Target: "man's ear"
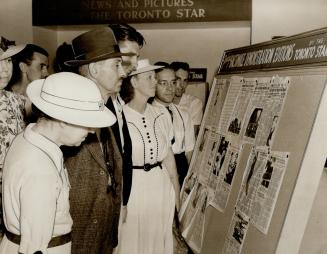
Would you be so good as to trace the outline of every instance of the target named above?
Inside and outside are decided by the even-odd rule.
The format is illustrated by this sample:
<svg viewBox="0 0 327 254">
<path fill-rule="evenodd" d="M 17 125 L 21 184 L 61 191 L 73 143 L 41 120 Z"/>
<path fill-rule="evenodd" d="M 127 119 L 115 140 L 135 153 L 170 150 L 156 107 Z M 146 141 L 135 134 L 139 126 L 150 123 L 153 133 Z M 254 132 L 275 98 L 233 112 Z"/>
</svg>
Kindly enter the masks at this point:
<svg viewBox="0 0 327 254">
<path fill-rule="evenodd" d="M 90 77 L 96 78 L 98 73 L 99 73 L 99 66 L 98 62 L 91 62 L 93 63 L 89 63 L 89 74 L 92 76 Z"/>
<path fill-rule="evenodd" d="M 20 70 L 22 73 L 26 73 L 27 71 L 27 64 L 23 62 L 20 62 L 19 65 Z"/>
</svg>

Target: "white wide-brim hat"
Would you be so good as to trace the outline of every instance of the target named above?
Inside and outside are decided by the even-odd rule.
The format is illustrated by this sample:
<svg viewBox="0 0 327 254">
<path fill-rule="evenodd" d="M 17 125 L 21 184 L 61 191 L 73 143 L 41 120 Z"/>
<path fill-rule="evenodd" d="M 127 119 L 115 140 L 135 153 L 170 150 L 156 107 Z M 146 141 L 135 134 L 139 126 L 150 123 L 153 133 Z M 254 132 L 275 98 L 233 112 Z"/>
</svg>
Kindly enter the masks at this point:
<svg viewBox="0 0 327 254">
<path fill-rule="evenodd" d="M 15 55 L 21 51 L 26 47 L 26 44 L 20 44 L 22 45 L 13 46 L 9 46 L 7 50 L 6 51 L 0 50 L 0 60 L 2 60 L 6 59 Z"/>
<path fill-rule="evenodd" d="M 164 66 L 155 65 L 151 65 L 149 59 L 140 59 L 142 60 L 138 60 L 138 62 L 137 69 L 128 75 L 131 76 L 142 73 L 150 71 L 157 69 L 163 68 Z"/>
<path fill-rule="evenodd" d="M 50 117 L 72 124 L 85 127 L 100 128 L 110 126 L 116 122 L 116 118 L 112 112 L 107 108 L 105 106 L 99 90 L 94 82 L 82 76 L 73 73 L 65 72 L 53 74 L 44 79 L 36 80 L 30 83 L 27 88 L 27 95 L 31 101 L 37 108 Z"/>
</svg>

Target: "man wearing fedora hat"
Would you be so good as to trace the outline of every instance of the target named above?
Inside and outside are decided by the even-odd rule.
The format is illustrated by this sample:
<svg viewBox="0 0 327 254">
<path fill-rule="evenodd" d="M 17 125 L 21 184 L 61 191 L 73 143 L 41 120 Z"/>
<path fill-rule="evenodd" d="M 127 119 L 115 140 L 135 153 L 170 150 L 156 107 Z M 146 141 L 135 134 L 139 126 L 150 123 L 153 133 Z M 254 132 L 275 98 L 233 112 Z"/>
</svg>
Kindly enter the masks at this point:
<svg viewBox="0 0 327 254">
<path fill-rule="evenodd" d="M 67 156 L 66 163 L 72 188 L 70 198 L 71 212 L 74 223 L 72 238 L 72 253 L 81 254 L 81 253 L 110 254 L 118 241 L 118 225 L 120 213 L 122 186 L 122 155 L 121 151 L 125 148 L 120 140 L 116 140 L 113 128 L 104 128 L 95 135 L 90 135 L 85 143 L 77 151 Z M 116 97 L 120 90 L 122 80 L 126 75 L 122 66 L 122 56 L 132 56 L 136 53 L 121 53 L 119 47 L 112 31 L 109 27 L 105 27 L 89 31 L 73 39 L 72 44 L 75 59 L 64 62 L 68 65 L 73 66 L 77 66 L 80 74 L 94 81 L 98 87 L 105 102 L 109 102 L 113 104 L 115 109 L 120 110 L 113 102 L 112 97 Z M 119 128 L 118 133 L 123 132 Z"/>
<path fill-rule="evenodd" d="M 0 246 L 0 254 L 29 253 L 71 254 L 71 232 L 73 222 L 69 210 L 69 194 L 70 186 L 66 169 L 63 163 L 63 156 L 59 147 L 64 145 L 69 146 L 79 146 L 90 132 L 94 133 L 94 128 L 100 128 L 112 125 L 117 120 L 110 110 L 106 108 L 98 88 L 92 81 L 77 74 L 63 72 L 51 75 L 45 79 L 35 80 L 27 87 L 27 94 L 36 109 L 38 116 L 37 122 L 28 125 L 25 130 L 16 137 L 10 147 L 5 160 L 3 171 L 3 189 L 4 217 L 6 228 L 5 236 Z"/>
</svg>

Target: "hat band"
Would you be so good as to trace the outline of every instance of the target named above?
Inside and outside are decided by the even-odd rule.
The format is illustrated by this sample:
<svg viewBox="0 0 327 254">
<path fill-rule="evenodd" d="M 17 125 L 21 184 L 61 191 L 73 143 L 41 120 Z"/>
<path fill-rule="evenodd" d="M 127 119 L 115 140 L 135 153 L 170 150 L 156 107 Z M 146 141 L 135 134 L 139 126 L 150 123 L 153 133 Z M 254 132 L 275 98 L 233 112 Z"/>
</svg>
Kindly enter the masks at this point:
<svg viewBox="0 0 327 254">
<path fill-rule="evenodd" d="M 85 101 L 77 100 L 66 98 L 61 97 L 47 93 L 48 92 L 41 91 L 40 97 L 45 101 L 52 104 L 65 108 L 74 109 L 74 110 L 91 111 L 103 111 L 104 109 L 104 104 L 103 100 L 95 101 Z"/>
</svg>

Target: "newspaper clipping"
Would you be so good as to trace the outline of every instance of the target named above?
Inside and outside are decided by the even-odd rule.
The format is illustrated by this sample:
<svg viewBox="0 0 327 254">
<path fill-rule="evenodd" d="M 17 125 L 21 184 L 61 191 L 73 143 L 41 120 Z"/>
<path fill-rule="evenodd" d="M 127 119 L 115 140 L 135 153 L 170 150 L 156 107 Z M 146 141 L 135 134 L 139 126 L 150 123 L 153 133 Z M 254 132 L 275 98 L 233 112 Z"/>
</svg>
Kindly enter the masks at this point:
<svg viewBox="0 0 327 254">
<path fill-rule="evenodd" d="M 218 126 L 218 132 L 224 134 L 228 133 L 227 132 L 230 118 L 233 111 L 239 94 L 241 90 L 242 85 L 244 82 L 243 78 L 235 76 L 231 78 L 230 84 L 224 104 L 221 114 Z"/>
<path fill-rule="evenodd" d="M 214 191 L 214 197 L 210 204 L 211 205 L 217 209 L 222 212 L 225 210 L 233 184 L 233 181 L 237 167 L 240 155 L 241 149 L 242 151 L 242 146 L 234 146 L 231 144 L 228 149 L 226 155 L 226 161 L 222 166 L 221 173 L 219 176 L 219 180 L 217 181 L 216 188 Z"/>
<path fill-rule="evenodd" d="M 234 108 L 230 118 L 229 121 L 228 128 L 228 132 L 234 135 L 239 135 L 244 125 L 244 119 L 247 107 L 255 89 L 257 80 L 253 78 L 251 79 L 244 79 L 243 83 Z"/>
<path fill-rule="evenodd" d="M 236 210 L 235 211 L 232 218 L 227 237 L 226 236 L 225 242 L 222 253 L 225 254 L 238 254 L 241 252 L 243 245 L 247 232 L 249 225 L 249 219 L 247 216 L 243 215 Z"/>
<path fill-rule="evenodd" d="M 290 81 L 290 77 L 282 77 L 276 76 L 271 79 L 270 86 L 268 93 L 265 100 L 264 105 L 263 119 L 262 124 L 259 125 L 258 133 L 258 137 L 255 142 L 256 145 L 261 146 L 266 146 L 271 147 L 276 133 L 280 117 L 284 106 L 285 100 L 289 86 Z"/>
</svg>

